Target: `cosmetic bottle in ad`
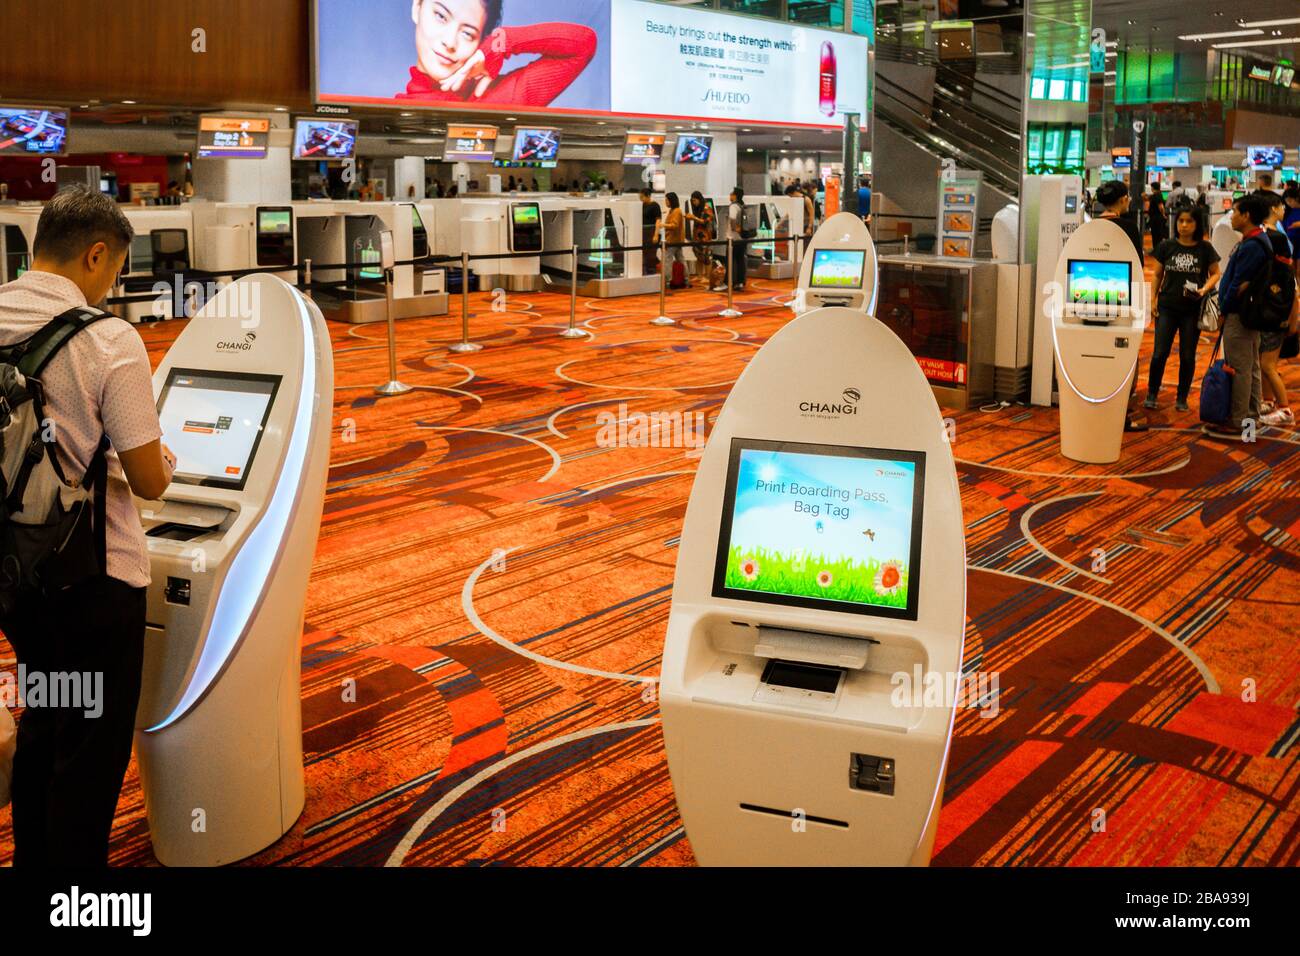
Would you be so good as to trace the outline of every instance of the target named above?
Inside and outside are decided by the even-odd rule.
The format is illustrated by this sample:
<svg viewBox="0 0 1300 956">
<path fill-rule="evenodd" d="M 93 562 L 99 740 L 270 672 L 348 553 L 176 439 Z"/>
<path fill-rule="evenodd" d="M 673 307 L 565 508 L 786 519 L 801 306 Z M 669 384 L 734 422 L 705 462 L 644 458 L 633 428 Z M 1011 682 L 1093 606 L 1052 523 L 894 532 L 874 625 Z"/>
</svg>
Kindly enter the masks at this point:
<svg viewBox="0 0 1300 956">
<path fill-rule="evenodd" d="M 829 41 L 824 41 L 821 46 L 819 87 L 820 111 L 827 116 L 832 117 L 836 114 L 837 76 L 836 56 L 833 44 Z"/>
</svg>

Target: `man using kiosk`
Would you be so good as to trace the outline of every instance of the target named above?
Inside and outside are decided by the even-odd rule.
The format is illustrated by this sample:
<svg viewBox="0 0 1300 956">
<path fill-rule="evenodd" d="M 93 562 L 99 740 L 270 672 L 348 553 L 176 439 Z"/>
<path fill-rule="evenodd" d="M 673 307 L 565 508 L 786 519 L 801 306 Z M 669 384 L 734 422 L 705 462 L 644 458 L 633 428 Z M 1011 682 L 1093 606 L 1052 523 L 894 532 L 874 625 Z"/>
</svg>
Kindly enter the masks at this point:
<svg viewBox="0 0 1300 956">
<path fill-rule="evenodd" d="M 141 339 L 129 323 L 88 306 L 102 301 L 122 268 L 134 232 L 112 199 L 80 187 L 63 190 L 46 206 L 39 220 L 32 270 L 0 289 L 0 341 L 4 391 L 13 404 L 16 371 L 38 381 L 44 416 L 53 432 L 42 462 L 30 470 L 25 492 L 0 524 L 7 602 L 0 624 L 28 674 L 69 675 L 81 681 L 80 701 L 29 701 L 19 727 L 13 784 L 15 866 L 105 866 L 109 833 L 130 753 L 142 672 L 146 588 L 150 581 L 150 560 L 132 492 L 149 500 L 163 494 L 177 462 L 162 442 L 148 357 Z M 93 529 L 82 540 L 95 573 L 66 574 L 70 561 L 85 565 L 64 547 L 59 554 L 32 554 L 29 547 L 32 524 L 22 524 L 39 507 L 57 513 L 52 499 L 71 486 L 95 485 Z M 22 451 L 29 436 L 16 434 L 25 416 L 16 408 L 11 422 L 1 424 L 7 446 Z M 17 477 L 6 454 L 4 477 L 9 484 Z M 22 561 L 21 579 L 15 583 L 9 568 Z M 58 477 L 41 481 L 46 466 Z M 42 486 L 51 498 L 36 501 Z"/>
</svg>

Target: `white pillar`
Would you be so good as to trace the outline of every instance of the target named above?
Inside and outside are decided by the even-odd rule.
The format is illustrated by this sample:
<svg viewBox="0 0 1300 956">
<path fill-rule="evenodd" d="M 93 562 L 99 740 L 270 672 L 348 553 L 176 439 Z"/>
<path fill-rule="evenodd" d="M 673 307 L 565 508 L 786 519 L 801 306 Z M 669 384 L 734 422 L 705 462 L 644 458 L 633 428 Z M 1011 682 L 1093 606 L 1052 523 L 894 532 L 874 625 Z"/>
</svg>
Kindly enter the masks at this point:
<svg viewBox="0 0 1300 956">
<path fill-rule="evenodd" d="M 394 178 L 391 197 L 394 201 L 401 202 L 423 199 L 425 192 L 426 163 L 424 157 L 408 156 L 394 160 Z M 409 193 L 410 187 L 414 187 L 414 194 Z"/>
<path fill-rule="evenodd" d="M 684 201 L 697 188 L 707 197 L 726 197 L 739 182 L 737 163 L 737 135 L 735 131 L 714 129 L 709 131 L 713 137 L 712 149 L 709 163 L 704 165 L 690 165 L 674 164 L 666 148 L 664 169 L 667 177 L 667 190 L 677 192 Z M 670 138 L 668 146 L 675 149 L 675 141 Z M 678 131 L 682 135 L 687 135 L 687 131 Z"/>
<path fill-rule="evenodd" d="M 293 134 L 287 114 L 272 115 L 266 159 L 193 159 L 193 176 L 196 198 L 220 202 L 261 203 L 288 203 L 291 198 L 291 157 Z"/>
</svg>

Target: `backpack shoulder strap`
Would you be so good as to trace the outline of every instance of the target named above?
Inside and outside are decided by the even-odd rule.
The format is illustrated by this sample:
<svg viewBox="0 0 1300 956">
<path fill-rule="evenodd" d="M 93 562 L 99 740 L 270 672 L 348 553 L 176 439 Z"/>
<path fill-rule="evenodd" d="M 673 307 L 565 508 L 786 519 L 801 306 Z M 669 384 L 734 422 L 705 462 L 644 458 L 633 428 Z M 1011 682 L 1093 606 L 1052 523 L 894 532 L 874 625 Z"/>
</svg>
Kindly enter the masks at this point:
<svg viewBox="0 0 1300 956">
<path fill-rule="evenodd" d="M 38 378 L 50 362 L 70 339 L 86 327 L 100 320 L 113 317 L 108 313 L 88 306 L 75 308 L 56 316 L 21 346 L 21 356 L 15 354 L 17 368 L 25 377 Z"/>
</svg>

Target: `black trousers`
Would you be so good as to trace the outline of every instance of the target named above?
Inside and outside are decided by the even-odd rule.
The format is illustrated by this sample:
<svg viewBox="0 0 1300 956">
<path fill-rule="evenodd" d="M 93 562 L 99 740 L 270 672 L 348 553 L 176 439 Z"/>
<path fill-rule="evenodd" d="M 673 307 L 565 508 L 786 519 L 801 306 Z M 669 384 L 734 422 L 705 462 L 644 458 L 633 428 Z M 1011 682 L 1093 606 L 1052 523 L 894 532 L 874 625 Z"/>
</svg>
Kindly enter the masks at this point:
<svg viewBox="0 0 1300 956">
<path fill-rule="evenodd" d="M 1153 395 L 1159 391 L 1163 379 L 1166 363 L 1171 352 L 1175 334 L 1179 341 L 1179 365 L 1177 399 L 1187 401 L 1195 376 L 1197 358 L 1196 353 L 1200 332 L 1198 327 L 1200 304 L 1199 300 L 1187 308 L 1179 309 L 1162 306 L 1156 319 L 1154 349 L 1150 364 L 1148 390 Z"/>
<path fill-rule="evenodd" d="M 50 600 L 30 599 L 20 603 L 13 616 L 0 624 L 28 675 L 83 674 L 83 695 L 92 692 L 94 675 L 102 675 L 97 709 L 86 706 L 29 706 L 24 710 L 18 727 L 12 786 L 14 866 L 107 866 L 110 830 L 131 752 L 136 712 L 141 688 L 147 591 L 103 576 L 78 584 Z"/>
<path fill-rule="evenodd" d="M 732 273 L 731 277 L 732 287 L 737 289 L 745 285 L 747 278 L 747 252 L 748 246 L 736 242 L 732 248 L 732 263 L 731 267 Z"/>
</svg>

